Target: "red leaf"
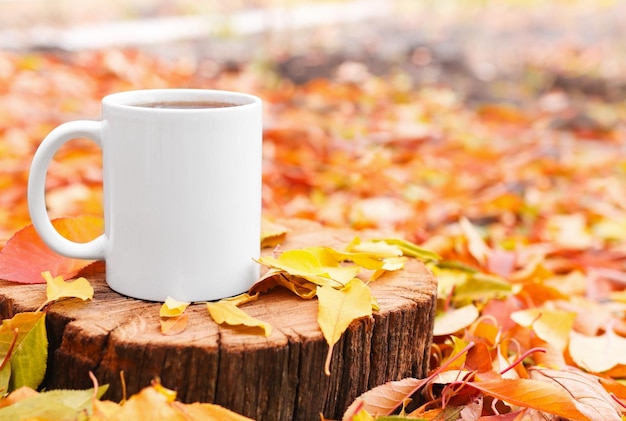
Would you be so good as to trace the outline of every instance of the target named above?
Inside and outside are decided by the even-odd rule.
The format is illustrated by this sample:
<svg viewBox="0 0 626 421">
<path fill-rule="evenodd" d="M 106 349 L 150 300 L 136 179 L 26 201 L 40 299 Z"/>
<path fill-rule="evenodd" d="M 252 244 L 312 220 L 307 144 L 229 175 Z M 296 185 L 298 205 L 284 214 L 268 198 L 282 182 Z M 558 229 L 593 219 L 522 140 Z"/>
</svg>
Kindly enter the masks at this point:
<svg viewBox="0 0 626 421">
<path fill-rule="evenodd" d="M 50 271 L 53 277 L 61 276 L 65 279 L 72 278 L 82 269 L 94 261 L 69 258 L 58 254 L 49 249 L 42 241 L 32 225 L 29 225 L 16 233 L 7 243 L 5 247 L 0 251 L 0 279 L 22 283 L 46 283 L 40 274 L 45 271 Z M 70 240 L 78 242 L 88 242 L 103 232 L 103 222 L 102 218 L 87 216 L 54 219 L 52 223 L 59 233 Z"/>
</svg>

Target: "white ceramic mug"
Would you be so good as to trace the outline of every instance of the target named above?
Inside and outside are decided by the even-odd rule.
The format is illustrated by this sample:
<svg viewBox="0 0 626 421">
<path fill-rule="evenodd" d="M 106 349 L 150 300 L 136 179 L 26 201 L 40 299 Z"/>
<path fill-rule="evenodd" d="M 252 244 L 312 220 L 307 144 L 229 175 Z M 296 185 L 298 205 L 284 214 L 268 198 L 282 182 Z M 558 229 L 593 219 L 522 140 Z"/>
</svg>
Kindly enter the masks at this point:
<svg viewBox="0 0 626 421">
<path fill-rule="evenodd" d="M 29 211 L 33 224 L 43 241 L 55 252 L 73 258 L 106 260 L 106 282 L 116 292 L 139 299 L 162 301 L 168 296 L 184 301 L 200 301 L 215 300 L 245 292 L 259 276 L 258 264 L 253 261 L 260 251 L 262 160 L 262 101 L 255 96 L 234 92 L 194 89 L 160 89 L 123 92 L 106 96 L 102 101 L 102 121 L 77 121 L 65 123 L 56 128 L 43 140 L 33 159 L 28 186 Z M 75 243 L 61 236 L 53 227 L 47 214 L 45 202 L 45 184 L 47 168 L 57 149 L 69 139 L 88 137 L 100 145 L 103 156 L 103 175 L 105 234 L 87 243 Z"/>
</svg>

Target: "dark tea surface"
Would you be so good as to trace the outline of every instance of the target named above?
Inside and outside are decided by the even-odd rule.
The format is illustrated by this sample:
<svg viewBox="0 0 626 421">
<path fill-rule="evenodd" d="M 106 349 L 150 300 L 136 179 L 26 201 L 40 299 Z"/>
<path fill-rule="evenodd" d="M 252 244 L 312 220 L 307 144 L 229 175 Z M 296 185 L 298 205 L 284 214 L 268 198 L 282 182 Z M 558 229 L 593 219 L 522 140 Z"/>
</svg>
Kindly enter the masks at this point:
<svg viewBox="0 0 626 421">
<path fill-rule="evenodd" d="M 174 109 L 192 109 L 215 108 L 220 108 L 231 107 L 236 106 L 240 104 L 230 102 L 212 101 L 161 101 L 159 102 L 154 102 L 139 104 L 135 104 L 135 106 L 149 108 Z"/>
</svg>

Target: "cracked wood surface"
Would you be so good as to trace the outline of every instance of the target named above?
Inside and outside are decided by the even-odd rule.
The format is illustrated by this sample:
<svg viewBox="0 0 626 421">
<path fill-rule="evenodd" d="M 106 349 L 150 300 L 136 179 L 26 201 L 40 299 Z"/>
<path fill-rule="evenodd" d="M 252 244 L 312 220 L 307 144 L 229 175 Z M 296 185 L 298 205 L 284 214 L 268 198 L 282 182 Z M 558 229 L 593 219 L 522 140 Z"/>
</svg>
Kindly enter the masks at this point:
<svg viewBox="0 0 626 421">
<path fill-rule="evenodd" d="M 377 385 L 408 376 L 422 377 L 426 374 L 436 298 L 436 281 L 421 263 L 411 258 L 402 271 L 388 273 L 369 285 L 381 308 L 373 317 L 355 320 L 334 348 L 330 378 L 322 373 L 328 347 L 317 324 L 317 300 L 303 300 L 281 288 L 262 294 L 258 300 L 242 307 L 247 313 L 271 324 L 274 330 L 269 338 L 215 325 L 202 303 L 188 307 L 189 324 L 183 333 L 171 337 L 160 334 L 159 315 L 160 304 L 127 298 L 110 290 L 105 283 L 104 266 L 100 261 L 80 273 L 92 283 L 95 291 L 93 301 L 65 300 L 56 303 L 48 310 L 47 321 L 50 352 L 45 388 L 87 388 L 92 386 L 87 372 L 93 371 L 100 384 L 111 384 L 106 399 L 118 400 L 122 398 L 120 373 L 123 369 L 128 395 L 135 393 L 159 376 L 164 386 L 178 391 L 178 400 L 189 402 L 214 402 L 257 420 L 318 420 L 320 413 L 337 420 L 356 396 Z M 287 221 L 290 231 L 280 249 L 284 250 L 312 245 L 344 246 L 356 235 L 355 231 L 325 228 L 311 222 Z M 0 317 L 7 318 L 18 312 L 35 310 L 45 299 L 45 285 L 22 285 L 0 281 Z"/>
</svg>

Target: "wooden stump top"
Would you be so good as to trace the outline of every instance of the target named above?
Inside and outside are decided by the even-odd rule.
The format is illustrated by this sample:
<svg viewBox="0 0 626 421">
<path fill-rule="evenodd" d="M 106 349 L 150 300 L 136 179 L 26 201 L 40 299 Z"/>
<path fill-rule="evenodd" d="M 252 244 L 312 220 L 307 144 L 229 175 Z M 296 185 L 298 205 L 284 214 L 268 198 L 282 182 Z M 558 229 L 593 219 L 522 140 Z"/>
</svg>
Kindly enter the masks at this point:
<svg viewBox="0 0 626 421">
<path fill-rule="evenodd" d="M 92 386 L 87 372 L 93 371 L 100 384 L 111 384 L 105 398 L 121 400 L 120 370 L 124 372 L 128 395 L 134 394 L 158 376 L 164 386 L 177 391 L 179 400 L 186 402 L 213 402 L 257 420 L 318 420 L 321 412 L 327 418 L 338 419 L 356 396 L 380 384 L 408 376 L 423 377 L 426 373 L 433 326 L 437 287 L 435 278 L 418 260 L 410 259 L 402 270 L 385 274 L 369 285 L 381 308 L 373 317 L 354 321 L 334 348 L 330 377 L 324 375 L 323 369 L 328 347 L 317 324 L 317 300 L 304 300 L 281 288 L 275 288 L 242 307 L 247 313 L 272 325 L 272 334 L 268 337 L 214 324 L 203 304 L 188 307 L 189 324 L 183 333 L 168 337 L 160 332 L 159 315 L 160 304 L 128 298 L 114 292 L 105 283 L 104 264 L 96 263 L 81 273 L 94 287 L 94 299 L 90 302 L 68 299 L 53 304 L 47 314 L 49 349 L 48 369 L 44 385 L 48 388 L 88 388 Z M 315 223 L 299 221 L 285 221 L 290 230 L 280 250 L 320 245 L 342 248 L 358 234 L 352 230 L 323 228 Z M 25 285 L 0 281 L 0 318 L 12 317 L 15 313 L 35 310 L 45 299 L 45 285 Z"/>
</svg>

